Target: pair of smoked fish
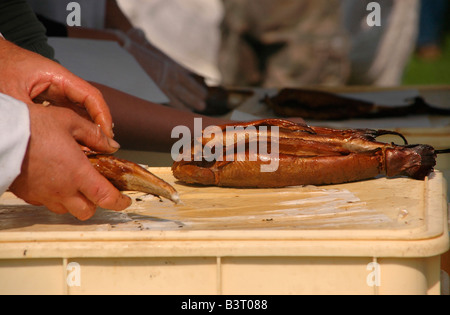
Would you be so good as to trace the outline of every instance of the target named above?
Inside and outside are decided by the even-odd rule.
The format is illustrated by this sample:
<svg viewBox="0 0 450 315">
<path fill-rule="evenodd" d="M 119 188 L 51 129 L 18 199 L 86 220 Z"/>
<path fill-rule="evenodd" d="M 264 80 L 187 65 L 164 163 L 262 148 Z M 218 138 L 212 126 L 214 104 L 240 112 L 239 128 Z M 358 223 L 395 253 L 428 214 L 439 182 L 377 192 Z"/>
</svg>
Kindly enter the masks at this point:
<svg viewBox="0 0 450 315">
<path fill-rule="evenodd" d="M 382 175 L 390 177 L 405 176 L 418 180 L 422 180 L 432 173 L 436 164 L 437 154 L 450 152 L 446 150 L 438 151 L 428 145 L 408 145 L 406 139 L 398 133 L 380 130 L 340 130 L 302 125 L 279 119 L 268 119 L 252 122 L 227 125 L 220 127 L 225 134 L 228 127 L 241 126 L 245 128 L 251 126 L 259 130 L 273 130 L 269 128 L 260 129 L 263 127 L 278 127 L 279 154 L 277 156 L 279 168 L 272 172 L 261 172 L 261 164 L 268 163 L 266 155 L 251 151 L 251 141 L 257 141 L 257 137 L 245 136 L 235 140 L 231 145 L 237 145 L 237 141 L 244 141 L 247 145 L 246 156 L 257 155 L 258 159 L 253 161 L 235 159 L 231 161 L 224 159 L 213 161 L 194 161 L 194 149 L 191 153 L 192 160 L 175 162 L 172 168 L 174 177 L 185 183 L 224 187 L 273 188 L 291 186 L 336 184 L 370 179 Z M 172 186 L 134 163 L 118 159 L 112 156 L 90 154 L 88 157 L 96 169 L 122 191 L 139 191 L 164 197 L 178 204 L 179 200 L 178 194 Z M 405 145 L 378 142 L 377 137 L 387 134 L 398 135 L 405 141 Z M 231 143 L 223 144 L 224 156 Z M 203 146 L 208 144 L 204 140 Z"/>
</svg>

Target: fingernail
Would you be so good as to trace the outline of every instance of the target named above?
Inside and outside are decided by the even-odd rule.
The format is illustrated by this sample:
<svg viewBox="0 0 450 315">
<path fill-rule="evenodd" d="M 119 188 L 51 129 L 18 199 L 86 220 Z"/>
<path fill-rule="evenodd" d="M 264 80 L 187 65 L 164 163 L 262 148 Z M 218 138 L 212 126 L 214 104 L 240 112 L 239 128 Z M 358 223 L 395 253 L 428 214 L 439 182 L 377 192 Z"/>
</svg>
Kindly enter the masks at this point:
<svg viewBox="0 0 450 315">
<path fill-rule="evenodd" d="M 119 150 L 121 146 L 120 145 L 119 143 L 114 140 L 110 138 L 108 138 L 108 142 L 111 147 L 115 149 Z"/>
<path fill-rule="evenodd" d="M 113 137 L 115 136 L 113 131 L 114 125 L 115 124 L 113 124 L 111 129 L 109 130 L 103 129 L 101 125 L 99 124 L 97 125 L 99 129 L 102 129 L 105 134 L 111 138 L 115 138 Z"/>
<path fill-rule="evenodd" d="M 128 200 L 128 204 L 127 208 L 129 208 L 131 205 L 132 207 L 133 201 L 130 197 L 126 196 Z"/>
<path fill-rule="evenodd" d="M 125 206 L 123 210 L 119 210 L 121 211 L 125 210 L 132 206 L 133 202 L 133 201 L 129 196 L 122 194 L 123 200 L 124 201 L 126 201 L 126 205 L 127 203 L 126 208 Z"/>
</svg>

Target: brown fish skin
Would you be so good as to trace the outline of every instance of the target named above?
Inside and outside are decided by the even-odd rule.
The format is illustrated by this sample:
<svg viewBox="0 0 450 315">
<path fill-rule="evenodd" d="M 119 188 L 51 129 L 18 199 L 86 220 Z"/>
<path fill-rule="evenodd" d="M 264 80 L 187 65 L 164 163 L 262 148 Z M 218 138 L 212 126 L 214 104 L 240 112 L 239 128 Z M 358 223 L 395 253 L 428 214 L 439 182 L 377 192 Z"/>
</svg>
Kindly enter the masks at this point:
<svg viewBox="0 0 450 315">
<path fill-rule="evenodd" d="M 317 90 L 287 88 L 281 90 L 273 97 L 266 96 L 263 101 L 271 108 L 278 117 L 302 117 L 303 119 L 318 120 L 342 120 L 356 118 L 372 118 L 395 117 L 403 117 L 413 115 L 450 115 L 450 109 L 434 107 L 430 105 L 421 97 L 417 97 L 411 100 L 407 106 L 383 106 L 370 102 L 359 100 L 333 93 Z"/>
<path fill-rule="evenodd" d="M 302 117 L 303 119 L 334 120 L 348 119 L 362 117 L 374 111 L 376 107 L 373 103 L 362 101 L 340 96 L 332 93 L 314 90 L 298 89 L 287 88 L 282 90 L 275 97 L 266 97 L 264 101 L 274 112 L 278 117 Z"/>
<path fill-rule="evenodd" d="M 261 173 L 261 163 L 248 161 L 240 162 L 217 162 L 211 167 L 193 162 L 177 163 L 173 168 L 174 177 L 187 183 L 211 186 L 253 188 L 278 188 L 290 186 L 335 184 L 373 178 L 383 172 L 381 159 L 382 149 L 377 152 L 356 153 L 344 156 L 320 156 L 303 158 L 291 155 L 280 155 L 279 166 L 275 172 Z M 364 165 L 360 172 L 355 172 L 355 166 Z"/>
<path fill-rule="evenodd" d="M 392 134 L 399 136 L 406 140 L 401 134 L 382 130 L 337 130 L 326 128 L 301 126 L 297 127 L 286 121 L 270 119 L 271 120 L 239 124 L 235 126 L 281 126 L 285 129 L 279 140 L 278 170 L 266 173 L 261 172 L 261 166 L 274 156 L 264 156 L 250 150 L 253 146 L 249 145 L 255 137 L 240 138 L 248 141 L 245 161 L 240 161 L 234 156 L 227 155 L 226 151 L 229 147 L 224 146 L 223 161 L 215 161 L 211 162 L 203 161 L 185 161 L 175 162 L 172 168 L 174 176 L 183 182 L 210 186 L 236 187 L 275 188 L 290 186 L 336 184 L 371 179 L 383 174 L 389 177 L 406 176 L 416 179 L 422 180 L 432 172 L 436 164 L 437 151 L 432 147 L 425 145 L 397 145 L 375 141 L 379 135 Z M 225 125 L 221 130 L 226 130 Z M 258 158 L 254 160 L 256 154 Z"/>
<path fill-rule="evenodd" d="M 110 155 L 87 154 L 89 160 L 94 167 L 118 189 L 122 191 L 136 191 L 163 197 L 172 201 L 176 204 L 180 203 L 180 199 L 177 191 L 169 184 L 140 166 L 132 162 L 120 159 Z"/>
</svg>

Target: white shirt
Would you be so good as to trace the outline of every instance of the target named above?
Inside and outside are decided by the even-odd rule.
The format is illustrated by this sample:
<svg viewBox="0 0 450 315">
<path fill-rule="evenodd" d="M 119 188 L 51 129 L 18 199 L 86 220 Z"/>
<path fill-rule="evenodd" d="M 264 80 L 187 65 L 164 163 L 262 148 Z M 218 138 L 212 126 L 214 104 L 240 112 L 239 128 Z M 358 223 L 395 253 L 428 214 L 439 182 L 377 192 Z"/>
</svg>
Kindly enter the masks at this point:
<svg viewBox="0 0 450 315">
<path fill-rule="evenodd" d="M 4 193 L 18 176 L 20 175 L 22 163 L 27 149 L 30 135 L 30 125 L 29 112 L 26 104 L 6 95 L 0 93 L 0 195 Z"/>
<path fill-rule="evenodd" d="M 74 10 L 68 10 L 67 8 L 69 3 L 74 2 L 79 3 L 81 10 L 80 15 L 81 23 L 81 27 L 99 29 L 104 29 L 104 25 L 106 10 L 106 0 L 75 0 L 77 1 L 69 0 L 27 0 L 33 9 L 35 13 L 39 14 L 47 18 L 60 23 L 66 24 L 68 16 Z"/>
</svg>

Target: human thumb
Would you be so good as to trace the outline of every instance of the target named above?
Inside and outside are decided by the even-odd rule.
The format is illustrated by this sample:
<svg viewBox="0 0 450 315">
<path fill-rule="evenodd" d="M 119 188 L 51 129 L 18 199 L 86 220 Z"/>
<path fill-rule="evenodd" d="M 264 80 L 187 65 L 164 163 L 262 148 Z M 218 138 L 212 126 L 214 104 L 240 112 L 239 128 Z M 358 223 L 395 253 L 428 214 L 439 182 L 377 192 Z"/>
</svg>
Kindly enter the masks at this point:
<svg viewBox="0 0 450 315">
<path fill-rule="evenodd" d="M 114 153 L 120 149 L 120 144 L 111 138 L 107 137 L 104 133 L 100 127 L 89 121 L 80 117 L 76 117 L 73 121 L 72 135 L 75 139 L 79 143 L 89 148 L 90 150 L 101 153 L 106 153 L 110 154 Z"/>
</svg>

